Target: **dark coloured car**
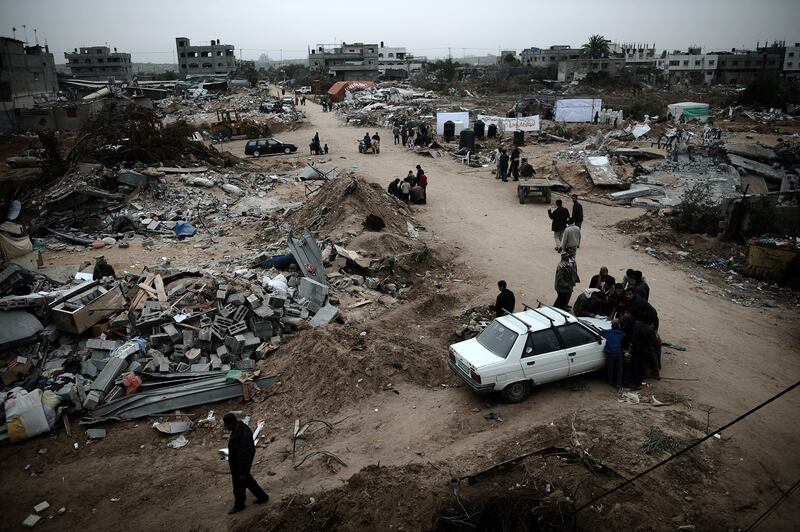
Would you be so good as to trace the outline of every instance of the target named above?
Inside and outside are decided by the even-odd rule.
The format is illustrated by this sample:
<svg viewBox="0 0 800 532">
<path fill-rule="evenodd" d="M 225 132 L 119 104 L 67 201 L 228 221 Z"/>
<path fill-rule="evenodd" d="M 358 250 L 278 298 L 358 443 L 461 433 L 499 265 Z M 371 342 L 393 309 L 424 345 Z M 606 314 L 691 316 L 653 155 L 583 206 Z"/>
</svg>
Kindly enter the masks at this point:
<svg viewBox="0 0 800 532">
<path fill-rule="evenodd" d="M 245 147 L 244 154 L 256 157 L 263 155 L 281 153 L 289 154 L 297 151 L 297 146 L 288 143 L 284 143 L 274 138 L 261 138 L 248 141 Z"/>
<path fill-rule="evenodd" d="M 259 107 L 259 110 L 264 113 L 282 112 L 283 108 L 283 103 L 276 101 L 262 101 Z"/>
</svg>

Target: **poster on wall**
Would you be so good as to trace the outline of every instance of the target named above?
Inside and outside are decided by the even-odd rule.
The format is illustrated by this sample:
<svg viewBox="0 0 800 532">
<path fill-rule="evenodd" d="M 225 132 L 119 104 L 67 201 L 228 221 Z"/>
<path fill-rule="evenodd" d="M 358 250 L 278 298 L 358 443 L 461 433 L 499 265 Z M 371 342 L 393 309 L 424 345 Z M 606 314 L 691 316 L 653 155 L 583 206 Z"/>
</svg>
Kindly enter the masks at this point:
<svg viewBox="0 0 800 532">
<path fill-rule="evenodd" d="M 465 129 L 469 128 L 469 112 L 450 112 L 442 113 L 437 113 L 436 133 L 440 136 L 444 134 L 444 123 L 448 121 L 463 123 L 463 128 Z"/>
</svg>

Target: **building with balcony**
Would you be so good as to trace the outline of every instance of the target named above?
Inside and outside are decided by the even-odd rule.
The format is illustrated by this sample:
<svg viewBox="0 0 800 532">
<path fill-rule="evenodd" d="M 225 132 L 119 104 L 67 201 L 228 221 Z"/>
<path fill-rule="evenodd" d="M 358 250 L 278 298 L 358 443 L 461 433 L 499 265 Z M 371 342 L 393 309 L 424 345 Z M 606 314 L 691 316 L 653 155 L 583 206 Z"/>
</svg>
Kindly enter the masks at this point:
<svg viewBox="0 0 800 532">
<path fill-rule="evenodd" d="M 108 46 L 94 46 L 77 48 L 72 52 L 64 52 L 71 75 L 76 78 L 84 80 L 105 81 L 112 79 L 126 81 L 132 77 L 131 55 L 127 53 L 119 53 L 115 47 L 113 53 Z"/>
<path fill-rule="evenodd" d="M 7 111 L 24 108 L 32 108 L 36 101 L 48 99 L 55 96 L 58 91 L 58 85 L 57 74 L 53 55 L 47 46 L 32 45 L 27 47 L 23 41 L 5 37 L 0 37 L 0 109 Z"/>
<path fill-rule="evenodd" d="M 375 81 L 380 75 L 379 44 L 352 43 L 348 44 L 342 41 L 341 45 L 330 45 L 318 44 L 309 52 L 308 63 L 310 69 L 318 71 L 326 75 L 331 79 L 343 81 L 356 80 L 368 80 Z"/>
<path fill-rule="evenodd" d="M 620 52 L 625 58 L 626 66 L 633 67 L 656 67 L 657 58 L 655 45 L 636 43 L 624 43 L 619 46 Z"/>
<path fill-rule="evenodd" d="M 234 46 L 230 44 L 222 44 L 222 40 L 213 40 L 208 44 L 191 45 L 190 39 L 184 37 L 177 37 L 176 42 L 179 70 L 181 76 L 204 74 L 221 74 L 228 75 L 234 73 L 237 69 Z"/>
</svg>

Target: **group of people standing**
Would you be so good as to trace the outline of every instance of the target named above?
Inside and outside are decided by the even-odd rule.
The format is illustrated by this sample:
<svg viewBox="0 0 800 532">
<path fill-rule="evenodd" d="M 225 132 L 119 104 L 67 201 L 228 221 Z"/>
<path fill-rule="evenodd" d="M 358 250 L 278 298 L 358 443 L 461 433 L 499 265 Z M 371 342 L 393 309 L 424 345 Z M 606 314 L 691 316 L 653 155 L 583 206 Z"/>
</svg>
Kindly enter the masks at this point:
<svg viewBox="0 0 800 532">
<path fill-rule="evenodd" d="M 506 182 L 508 181 L 508 177 L 512 177 L 513 181 L 517 181 L 521 178 L 532 178 L 536 173 L 532 165 L 529 163 L 527 158 L 522 157 L 519 148 L 515 146 L 508 155 L 505 148 L 499 146 L 494 153 L 493 158 L 496 163 L 496 178 Z"/>
<path fill-rule="evenodd" d="M 395 121 L 393 127 L 392 131 L 394 139 L 394 144 L 404 146 L 411 148 L 417 145 L 422 145 L 428 142 L 429 138 L 429 134 L 427 126 L 424 124 L 420 124 L 417 133 L 412 125 Z"/>
<path fill-rule="evenodd" d="M 398 178 L 394 179 L 390 184 L 388 188 L 388 193 L 407 203 L 425 204 L 427 199 L 427 193 L 428 179 L 421 165 L 416 165 L 416 174 L 410 169 L 407 175 L 402 181 Z"/>
<path fill-rule="evenodd" d="M 327 143 L 322 147 L 320 141 L 319 134 L 320 133 L 316 132 L 310 144 L 310 151 L 312 155 L 317 155 L 328 154 L 329 150 Z"/>
</svg>

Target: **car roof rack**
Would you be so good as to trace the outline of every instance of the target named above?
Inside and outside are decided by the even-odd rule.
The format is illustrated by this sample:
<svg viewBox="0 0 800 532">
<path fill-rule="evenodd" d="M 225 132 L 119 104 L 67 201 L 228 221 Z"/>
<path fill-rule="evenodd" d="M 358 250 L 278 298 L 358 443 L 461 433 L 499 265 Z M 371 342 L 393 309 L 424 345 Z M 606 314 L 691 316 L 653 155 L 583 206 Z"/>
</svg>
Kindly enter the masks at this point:
<svg viewBox="0 0 800 532">
<path fill-rule="evenodd" d="M 507 315 L 515 319 L 524 325 L 527 331 L 530 332 L 532 331 L 530 324 L 529 324 L 525 322 L 521 319 L 510 312 L 506 309 L 502 309 Z"/>
<path fill-rule="evenodd" d="M 558 314 L 562 316 L 564 320 L 564 324 L 568 323 L 568 317 L 571 317 L 571 315 L 558 308 L 543 303 L 539 300 L 537 300 L 539 307 L 545 307 L 550 309 L 554 311 Z M 543 315 L 543 313 L 535 309 L 533 309 Z"/>
<path fill-rule="evenodd" d="M 555 327 L 555 323 L 553 319 L 551 317 L 540 311 L 538 309 L 526 304 L 523 304 L 523 306 L 526 310 L 530 310 L 546 318 L 550 322 L 550 326 L 551 328 Z"/>
</svg>

